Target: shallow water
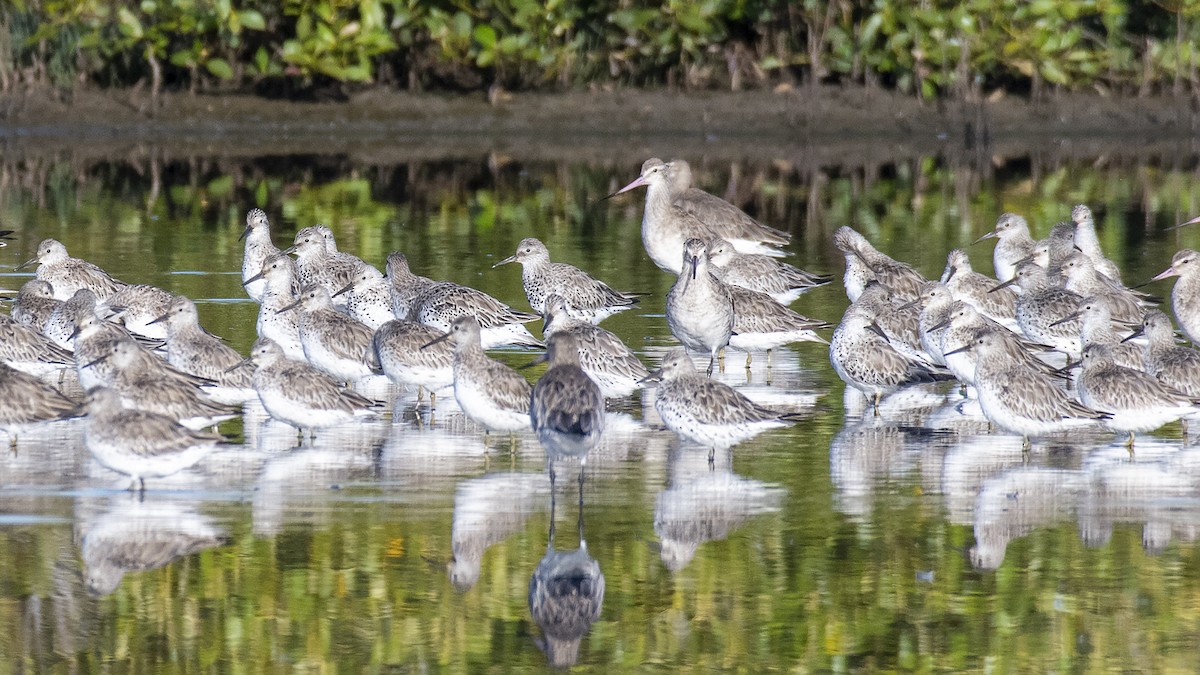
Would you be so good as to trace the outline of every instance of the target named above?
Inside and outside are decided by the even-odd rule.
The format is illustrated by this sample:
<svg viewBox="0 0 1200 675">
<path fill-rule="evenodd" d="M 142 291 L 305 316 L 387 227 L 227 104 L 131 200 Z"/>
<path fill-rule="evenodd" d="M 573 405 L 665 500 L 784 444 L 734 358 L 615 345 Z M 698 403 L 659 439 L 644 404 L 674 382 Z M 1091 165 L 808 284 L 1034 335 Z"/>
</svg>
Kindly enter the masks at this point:
<svg viewBox="0 0 1200 675">
<path fill-rule="evenodd" d="M 222 427 L 233 442 L 189 471 L 151 483 L 141 500 L 125 490 L 127 480 L 98 466 L 82 447 L 79 422 L 54 425 L 22 438 L 15 452 L 0 454 L 0 620 L 0 671 L 223 671 L 538 670 L 571 662 L 595 671 L 664 670 L 1196 670 L 1200 596 L 1200 453 L 1183 445 L 1177 425 L 1139 438 L 1133 458 L 1113 435 L 1097 431 L 1048 440 L 1024 455 L 1018 438 L 994 433 L 951 386 L 911 388 L 886 399 L 877 417 L 834 376 L 821 345 L 798 344 L 744 368 L 741 354 L 730 353 L 722 378 L 765 405 L 802 413 L 802 420 L 714 456 L 656 426 L 651 393 L 612 403 L 607 436 L 588 460 L 580 494 L 575 463 L 560 462 L 553 492 L 533 435 L 485 438 L 443 395 L 434 414 L 411 393 L 370 387 L 369 394 L 395 403 L 384 420 L 324 432 L 299 448 L 293 429 L 266 421 L 260 408 Z M 388 250 L 403 250 L 418 273 L 479 286 L 519 308 L 526 307 L 516 266 L 490 269 L 526 236 L 543 238 L 555 259 L 577 264 L 624 290 L 647 292 L 641 307 L 604 322 L 652 365 L 672 342 L 663 317 L 663 297 L 673 280 L 649 263 L 640 243 L 641 195 L 598 200 L 635 176 L 639 164 L 535 163 L 495 156 L 380 166 L 329 156 L 80 164 L 65 160 L 33 160 L 0 166 L 0 225 L 19 230 L 0 256 L 0 286 L 16 288 L 30 275 L 12 270 L 48 235 L 127 281 L 156 284 L 196 299 L 204 325 L 244 353 L 254 338 L 255 306 L 240 291 L 240 233 L 247 208 L 264 207 L 281 245 L 306 224 L 327 223 L 345 249 L 381 265 Z M 861 230 L 881 249 L 937 277 L 950 247 L 968 245 L 1007 210 L 1025 213 L 1041 234 L 1080 201 L 1096 209 L 1104 243 L 1133 282 L 1163 270 L 1178 247 L 1200 245 L 1200 231 L 1162 231 L 1200 210 L 1194 161 L 996 158 L 981 168 L 932 157 L 868 167 L 797 168 L 782 158 L 717 164 L 692 156 L 698 182 L 795 235 L 792 261 L 808 270 L 841 273 L 829 235 L 844 223 Z M 582 542 L 605 578 L 600 617 L 568 637 L 539 625 L 530 610 L 530 581 L 549 551 L 573 552 Z M 836 323 L 847 301 L 835 284 L 802 296 L 796 311 Z M 990 244 L 968 249 L 978 270 L 990 271 Z M 508 350 L 498 357 L 519 366 L 535 354 Z"/>
</svg>

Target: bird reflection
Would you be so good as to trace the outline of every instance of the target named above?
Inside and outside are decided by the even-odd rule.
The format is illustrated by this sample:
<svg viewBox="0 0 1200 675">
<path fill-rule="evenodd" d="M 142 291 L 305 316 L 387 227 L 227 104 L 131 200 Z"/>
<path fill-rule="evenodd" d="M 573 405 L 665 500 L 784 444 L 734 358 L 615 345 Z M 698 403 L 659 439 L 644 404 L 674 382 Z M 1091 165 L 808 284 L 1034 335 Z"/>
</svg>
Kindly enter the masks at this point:
<svg viewBox="0 0 1200 675">
<path fill-rule="evenodd" d="M 150 496 L 143 499 L 121 496 L 114 499 L 105 511 L 88 524 L 82 534 L 81 551 L 87 589 L 95 595 L 108 595 L 116 590 L 125 574 L 155 569 L 166 566 L 176 559 L 226 544 L 228 540 L 225 534 L 210 518 L 195 511 L 193 504 L 168 501 Z"/>
<path fill-rule="evenodd" d="M 669 457 L 671 486 L 657 495 L 653 526 L 661 542 L 660 556 L 667 568 L 677 573 L 690 563 L 701 543 L 726 539 L 732 532 L 754 516 L 777 511 L 783 490 L 762 482 L 737 476 L 730 469 L 732 451 L 722 451 L 710 469 L 708 462 L 698 462 L 694 459 L 705 454 L 702 449 L 676 446 Z"/>
<path fill-rule="evenodd" d="M 453 558 L 447 567 L 450 580 L 458 591 L 468 591 L 479 580 L 482 558 L 487 549 L 522 530 L 530 515 L 544 506 L 544 498 L 549 491 L 548 475 L 537 473 L 496 473 L 459 483 L 456 493 L 451 530 Z"/>
<path fill-rule="evenodd" d="M 542 631 L 544 637 L 536 642 L 554 668 L 570 667 L 576 663 L 581 640 L 600 615 L 605 591 L 605 580 L 597 561 L 589 555 L 583 531 L 583 486 L 580 482 L 578 527 L 579 533 L 579 548 L 571 551 L 556 551 L 554 547 L 555 525 L 555 497 L 552 484 L 550 525 L 547 551 L 531 577 L 529 589 L 529 604 L 531 615 Z"/>
</svg>

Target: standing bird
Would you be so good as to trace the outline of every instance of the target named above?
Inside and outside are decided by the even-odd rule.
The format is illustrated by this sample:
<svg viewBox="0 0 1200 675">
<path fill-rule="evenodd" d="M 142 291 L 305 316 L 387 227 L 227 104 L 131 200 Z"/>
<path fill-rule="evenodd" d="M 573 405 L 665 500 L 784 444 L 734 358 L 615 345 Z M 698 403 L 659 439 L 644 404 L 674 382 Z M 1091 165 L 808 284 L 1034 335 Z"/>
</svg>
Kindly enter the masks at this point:
<svg viewBox="0 0 1200 675">
<path fill-rule="evenodd" d="M 1082 203 L 1073 207 L 1071 217 L 1075 227 L 1073 239 L 1074 245 L 1090 259 L 1097 271 L 1115 282 L 1120 283 L 1120 271 L 1118 266 L 1111 260 L 1104 256 L 1096 231 L 1094 219 L 1091 209 Z"/>
<path fill-rule="evenodd" d="M 995 238 L 999 240 L 993 252 L 993 266 L 998 281 L 1005 282 L 1013 277 L 1017 263 L 1033 254 L 1035 242 L 1031 235 L 1029 226 L 1025 218 L 1013 213 L 1003 213 L 998 218 L 993 230 L 983 235 L 973 243 L 977 244 L 987 239 Z"/>
<path fill-rule="evenodd" d="M 341 381 L 351 384 L 376 372 L 369 361 L 369 352 L 373 331 L 365 325 L 334 309 L 328 290 L 322 286 L 314 284 L 302 288 L 297 301 L 279 310 L 286 313 L 299 307 L 298 329 L 306 359 L 314 366 Z"/>
<path fill-rule="evenodd" d="M 430 406 L 436 406 L 436 391 L 453 385 L 454 377 L 453 371 L 454 355 L 452 346 L 443 342 L 425 348 L 421 347 L 441 337 L 446 333 L 419 323 L 399 318 L 385 323 L 372 336 L 372 346 L 375 360 L 385 375 L 398 386 L 417 385 L 419 402 L 425 389 L 430 393 Z"/>
<path fill-rule="evenodd" d="M 166 313 L 155 319 L 154 323 L 167 323 L 167 362 L 184 372 L 214 381 L 215 386 L 204 388 L 214 400 L 224 403 L 241 403 L 254 397 L 252 374 L 245 370 L 231 368 L 244 360 L 240 354 L 200 327 L 197 310 L 194 303 L 184 296 L 176 296 Z"/>
<path fill-rule="evenodd" d="M 733 388 L 699 373 L 684 348 L 675 348 L 665 354 L 658 369 L 648 375 L 647 382 L 658 382 L 655 406 L 664 424 L 679 436 L 709 447 L 711 460 L 716 449 L 726 449 L 769 429 L 785 426 L 790 423 L 786 414 L 759 406 Z"/>
<path fill-rule="evenodd" d="M 566 303 L 560 295 L 552 294 L 546 298 L 543 334 L 548 339 L 558 332 L 572 333 L 576 339 L 580 367 L 597 385 L 605 398 L 623 397 L 642 387 L 641 381 L 648 375 L 648 370 L 631 350 L 615 334 L 591 323 L 575 318 L 568 313 Z"/>
<path fill-rule="evenodd" d="M 546 297 L 557 292 L 567 303 L 568 311 L 577 318 L 594 323 L 598 323 L 612 314 L 631 308 L 638 302 L 637 298 L 617 291 L 578 268 L 569 264 L 551 262 L 548 250 L 542 242 L 535 238 L 526 238 L 519 243 L 515 254 L 496 263 L 493 268 L 506 264 L 516 262 L 521 264 L 523 287 L 531 308 L 539 314 L 544 314 Z"/>
<path fill-rule="evenodd" d="M 1184 333 L 1193 344 L 1200 344 L 1200 254 L 1190 249 L 1182 249 L 1173 256 L 1171 266 L 1151 279 L 1160 280 L 1174 276 L 1180 277 L 1172 291 L 1172 308 L 1177 321 Z"/>
<path fill-rule="evenodd" d="M 37 377 L 13 368 L 0 361 L 0 427 L 10 438 L 10 447 L 16 448 L 18 434 L 36 425 L 79 416 L 81 412 L 80 405 Z"/>
<path fill-rule="evenodd" d="M 1082 370 L 1077 382 L 1080 399 L 1083 404 L 1096 409 L 1103 409 L 1112 415 L 1103 422 L 1111 431 L 1128 433 L 1127 446 L 1133 447 L 1136 432 L 1148 432 L 1195 413 L 1197 400 L 1164 384 L 1148 373 L 1118 365 L 1114 360 L 1107 345 L 1092 345 L 1083 353 Z M 1184 422 L 1184 435 L 1186 439 L 1187 430 Z"/>
<path fill-rule="evenodd" d="M 740 221 L 726 225 L 718 225 L 721 221 L 715 219 L 713 224 L 708 223 L 701 214 L 689 209 L 699 202 L 685 198 L 685 203 L 677 203 L 676 196 L 682 193 L 683 175 L 670 164 L 653 157 L 643 163 L 639 177 L 616 192 L 614 196 L 644 186 L 648 187 L 642 222 L 642 238 L 644 247 L 652 261 L 662 270 L 675 274 L 680 274 L 684 243 L 691 238 L 707 240 L 713 237 L 721 237 L 729 241 L 742 252 L 781 256 L 786 254 L 772 247 L 786 244 L 790 235 L 757 224 Z M 686 176 L 690 184 L 690 166 Z"/>
<path fill-rule="evenodd" d="M 977 310 L 1014 331 L 1019 330 L 1016 320 L 1016 304 L 1018 293 L 1011 287 L 992 292 L 998 281 L 974 271 L 965 250 L 954 249 L 948 254 L 947 263 L 941 282 L 946 285 L 955 300 L 961 300 L 973 305 Z"/>
<path fill-rule="evenodd" d="M 1077 311 L 1083 299 L 1077 294 L 1055 285 L 1045 270 L 1032 261 L 1023 261 L 1017 265 L 1013 278 L 996 286 L 994 290 L 1016 285 L 1023 291 L 1017 301 L 1016 319 L 1021 331 L 1033 342 L 1050 346 L 1074 358 L 1079 358 L 1081 351 L 1079 320 L 1068 317 Z"/>
<path fill-rule="evenodd" d="M 1146 335 L 1147 341 L 1143 348 L 1144 370 L 1166 385 L 1194 398 L 1200 398 L 1200 350 L 1175 345 L 1175 334 L 1169 318 L 1160 310 L 1152 310 L 1147 313 L 1142 329 L 1129 338 L 1142 334 Z"/>
<path fill-rule="evenodd" d="M 55 239 L 46 239 L 39 244 L 36 257 L 18 266 L 18 270 L 35 263 L 39 264 L 36 274 L 37 278 L 50 284 L 54 291 L 54 298 L 63 301 L 70 298 L 77 290 L 85 288 L 92 291 L 99 300 L 106 300 L 126 285 L 122 282 L 116 280 L 98 266 L 84 260 L 70 257 L 65 246 Z"/>
<path fill-rule="evenodd" d="M 281 311 L 296 302 L 297 298 L 296 272 L 294 260 L 283 252 L 272 254 L 264 261 L 261 271 L 249 279 L 247 283 L 257 283 L 260 279 L 266 282 L 261 299 L 256 326 L 258 336 L 270 339 L 276 343 L 290 359 L 299 360 L 305 359 L 298 326 L 299 312 L 287 312 Z"/>
<path fill-rule="evenodd" d="M 144 491 L 145 479 L 168 476 L 193 466 L 226 439 L 218 434 L 191 430 L 182 426 L 170 417 L 153 412 L 123 407 L 121 397 L 113 390 L 101 386 L 88 391 L 84 444 L 100 464 L 116 472 L 128 475 L 133 479 L 131 489 L 135 486 Z"/>
<path fill-rule="evenodd" d="M 734 323 L 729 342 L 729 347 L 746 352 L 746 365 L 749 369 L 753 351 L 766 350 L 769 367 L 772 350 L 786 344 L 805 341 L 829 344 L 814 331 L 832 328 L 828 323 L 803 316 L 776 302 L 767 294 L 735 286 L 727 286 L 733 305 Z"/>
<path fill-rule="evenodd" d="M 901 353 L 894 348 L 863 307 L 852 305 L 844 314 L 841 323 L 834 329 L 830 349 L 830 361 L 835 371 L 844 382 L 862 392 L 872 400 L 877 414 L 879 403 L 882 397 L 908 384 L 946 379 L 944 375 L 931 371 L 927 365 Z"/>
<path fill-rule="evenodd" d="M 605 408 L 604 399 L 598 386 L 580 367 L 579 345 L 575 335 L 569 332 L 559 332 L 547 340 L 547 350 L 544 356 L 533 363 L 547 361 L 551 365 L 532 388 L 530 406 L 530 424 L 547 454 L 547 466 L 552 476 L 554 459 L 563 456 L 580 457 L 580 482 L 584 481 L 583 469 L 587 454 L 598 442 L 605 426 Z"/>
<path fill-rule="evenodd" d="M 12 318 L 19 323 L 30 327 L 41 332 L 46 323 L 54 312 L 63 302 L 54 298 L 54 292 L 49 283 L 35 278 L 28 281 L 23 285 L 14 299 L 10 311 Z"/>
<path fill-rule="evenodd" d="M 489 431 L 512 432 L 530 429 L 530 407 L 531 388 L 525 378 L 504 364 L 487 357 L 481 344 L 479 323 L 469 316 L 463 316 L 454 320 L 446 334 L 421 347 L 425 349 L 448 339 L 454 348 L 454 390 L 456 401 L 466 415 Z"/>
<path fill-rule="evenodd" d="M 9 316 L 0 314 L 0 362 L 6 363 L 13 368 L 38 377 L 74 367 L 74 356 L 31 327 L 18 323 Z"/>
<path fill-rule="evenodd" d="M 672 333 L 686 348 L 709 353 L 710 357 L 707 373 L 711 375 L 718 352 L 729 344 L 735 320 L 733 301 L 728 288 L 711 271 L 705 241 L 701 239 L 689 239 L 684 246 L 681 272 L 666 297 L 666 316 L 668 325 Z"/>
<path fill-rule="evenodd" d="M 353 279 L 346 285 L 332 294 L 335 301 L 345 294 L 344 302 L 347 314 L 372 329 L 377 329 L 385 323 L 397 318 L 392 309 L 390 295 L 390 283 L 375 267 L 362 262 L 356 269 Z"/>
<path fill-rule="evenodd" d="M 255 208 L 248 211 L 245 218 L 246 226 L 239 237 L 245 241 L 241 274 L 242 284 L 249 296 L 255 301 L 261 303 L 267 288 L 267 282 L 260 274 L 266 261 L 274 255 L 281 253 L 272 241 L 268 217 L 263 210 Z"/>
<path fill-rule="evenodd" d="M 297 278 L 302 286 L 318 285 L 326 289 L 329 294 L 335 293 L 352 281 L 360 261 L 352 255 L 330 252 L 325 234 L 316 225 L 301 229 L 295 236 L 293 245 L 283 252 L 296 255 L 297 269 Z"/>
<path fill-rule="evenodd" d="M 878 282 L 889 288 L 896 298 L 906 301 L 916 299 L 927 280 L 908 264 L 895 260 L 878 250 L 862 235 L 848 226 L 842 226 L 833 235 L 835 245 L 847 258 L 847 275 L 850 274 L 850 256 L 856 257 Z M 856 280 L 856 285 L 864 288 L 868 279 Z"/>
<path fill-rule="evenodd" d="M 1112 319 L 1117 322 L 1132 325 L 1140 325 L 1144 318 L 1143 300 L 1134 292 L 1096 270 L 1091 259 L 1081 252 L 1074 252 L 1062 264 L 1063 287 L 1084 297 L 1093 296 L 1105 297 L 1109 307 Z"/>
<path fill-rule="evenodd" d="M 740 287 L 767 294 L 774 300 L 783 305 L 789 305 L 805 292 L 813 288 L 827 284 L 831 281 L 831 277 L 811 273 L 766 255 L 739 253 L 732 244 L 722 238 L 714 238 L 709 243 L 709 258 L 721 279 L 728 285 Z"/>
</svg>

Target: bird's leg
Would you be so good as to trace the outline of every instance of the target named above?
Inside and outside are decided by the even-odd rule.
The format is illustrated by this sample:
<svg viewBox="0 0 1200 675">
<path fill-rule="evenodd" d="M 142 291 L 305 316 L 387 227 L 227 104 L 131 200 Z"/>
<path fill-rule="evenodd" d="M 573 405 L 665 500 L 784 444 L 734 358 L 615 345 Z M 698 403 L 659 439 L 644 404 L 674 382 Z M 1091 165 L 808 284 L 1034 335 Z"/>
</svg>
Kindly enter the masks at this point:
<svg viewBox="0 0 1200 675">
<path fill-rule="evenodd" d="M 881 392 L 876 391 L 874 395 L 873 408 L 875 418 L 880 416 L 879 406 L 881 398 Z"/>
<path fill-rule="evenodd" d="M 752 362 L 752 353 L 748 351 L 746 354 L 746 359 L 745 366 L 746 370 L 750 370 Z"/>
<path fill-rule="evenodd" d="M 511 432 L 509 435 L 509 452 L 510 458 L 514 457 L 517 453 L 517 438 L 515 432 Z"/>
<path fill-rule="evenodd" d="M 418 392 L 416 400 L 419 403 L 423 401 L 424 393 L 424 389 L 422 385 L 418 385 Z M 431 394 L 432 397 L 432 391 Z"/>
<path fill-rule="evenodd" d="M 712 355 L 710 355 L 710 361 L 706 372 L 709 377 L 711 377 L 713 373 L 714 367 L 715 357 Z"/>
<path fill-rule="evenodd" d="M 772 350 L 768 349 L 766 352 L 766 366 L 768 373 L 772 370 Z"/>
<path fill-rule="evenodd" d="M 725 359 L 724 361 L 725 349 L 723 348 L 718 351 L 717 358 L 720 373 L 725 373 Z"/>
<path fill-rule="evenodd" d="M 708 463 L 710 471 L 715 471 L 715 445 L 714 447 L 710 447 L 708 455 Z"/>
<path fill-rule="evenodd" d="M 431 410 L 436 409 L 436 393 L 431 388 L 429 392 L 430 406 Z"/>
<path fill-rule="evenodd" d="M 1133 456 L 1135 437 L 1135 435 L 1133 431 L 1129 432 L 1127 440 L 1125 444 L 1128 450 L 1131 457 Z"/>
<path fill-rule="evenodd" d="M 1189 445 L 1188 426 L 1188 422 L 1186 418 L 1181 418 L 1180 420 L 1181 424 L 1183 441 L 1183 445 L 1185 446 Z"/>
<path fill-rule="evenodd" d="M 1028 453 L 1031 449 L 1031 444 L 1030 440 L 1028 436 L 1022 436 L 1022 452 Z"/>
</svg>

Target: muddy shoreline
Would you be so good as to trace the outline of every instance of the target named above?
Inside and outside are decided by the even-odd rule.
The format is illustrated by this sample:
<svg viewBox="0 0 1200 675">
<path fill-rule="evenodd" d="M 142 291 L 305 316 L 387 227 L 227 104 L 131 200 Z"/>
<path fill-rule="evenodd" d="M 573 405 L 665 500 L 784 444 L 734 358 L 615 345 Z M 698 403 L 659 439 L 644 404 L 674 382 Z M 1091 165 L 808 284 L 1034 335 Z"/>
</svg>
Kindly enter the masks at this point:
<svg viewBox="0 0 1200 675">
<path fill-rule="evenodd" d="M 688 93 L 625 91 L 510 95 L 495 106 L 477 97 L 370 91 L 344 102 L 300 103 L 251 97 L 167 94 L 152 116 L 146 95 L 129 91 L 87 91 L 75 93 L 68 103 L 46 92 L 14 93 L 0 102 L 0 145 L 5 161 L 54 156 L 85 160 L 151 154 L 168 159 L 187 156 L 344 155 L 365 163 L 388 163 L 497 153 L 526 160 L 639 161 L 650 155 L 702 155 L 716 159 L 766 159 L 813 166 L 877 164 L 887 158 L 941 155 L 976 161 L 1026 155 L 1087 158 L 1156 157 L 1167 163 L 1190 162 L 1200 153 L 1200 113 L 1192 100 L 1170 98 L 1120 99 L 1087 94 L 1062 95 L 1037 103 L 1014 97 L 994 97 L 978 104 L 927 103 L 873 89 L 805 88 L 782 92 Z"/>
</svg>

